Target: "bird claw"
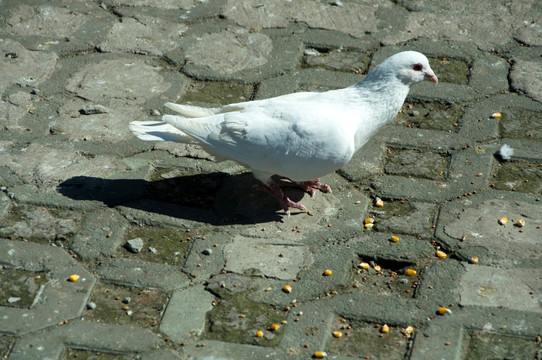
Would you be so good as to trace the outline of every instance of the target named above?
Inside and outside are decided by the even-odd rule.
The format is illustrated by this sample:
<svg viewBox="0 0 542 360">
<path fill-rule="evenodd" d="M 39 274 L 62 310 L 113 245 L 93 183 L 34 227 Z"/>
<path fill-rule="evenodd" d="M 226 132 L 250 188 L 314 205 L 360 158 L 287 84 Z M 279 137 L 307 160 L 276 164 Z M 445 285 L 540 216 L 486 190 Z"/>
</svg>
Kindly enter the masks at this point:
<svg viewBox="0 0 542 360">
<path fill-rule="evenodd" d="M 332 193 L 330 186 L 326 184 L 319 184 L 320 179 L 318 178 L 312 180 L 300 182 L 294 181 L 284 181 L 279 183 L 278 186 L 283 187 L 295 187 L 299 188 L 310 195 L 312 199 L 317 191 L 318 190 L 324 193 Z"/>
<path fill-rule="evenodd" d="M 259 189 L 270 193 L 276 197 L 279 201 L 283 209 L 288 216 L 290 216 L 290 208 L 294 208 L 304 211 L 302 212 L 307 212 L 306 207 L 300 203 L 295 202 L 288 198 L 286 194 L 282 191 L 281 186 L 273 183 L 269 185 L 262 185 L 258 186 Z"/>
<path fill-rule="evenodd" d="M 282 190 L 283 187 L 297 187 L 308 193 L 312 198 L 316 192 L 318 190 L 324 193 L 332 193 L 331 188 L 326 184 L 320 184 L 318 179 L 311 180 L 302 182 L 284 181 L 277 184 L 275 182 L 268 185 L 258 185 L 257 187 L 261 190 L 271 193 L 278 199 L 286 215 L 290 216 L 290 208 L 295 208 L 307 213 L 306 207 L 300 203 L 295 202 L 288 198 L 288 197 Z"/>
</svg>

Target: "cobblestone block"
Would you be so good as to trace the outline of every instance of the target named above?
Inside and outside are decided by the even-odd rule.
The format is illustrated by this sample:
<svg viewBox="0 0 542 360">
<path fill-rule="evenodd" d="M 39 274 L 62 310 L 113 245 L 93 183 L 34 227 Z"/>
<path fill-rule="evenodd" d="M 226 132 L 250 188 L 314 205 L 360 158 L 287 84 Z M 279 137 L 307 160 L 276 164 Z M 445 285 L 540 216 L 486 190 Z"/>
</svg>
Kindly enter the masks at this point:
<svg viewBox="0 0 542 360">
<path fill-rule="evenodd" d="M 0 93 L 3 93 L 6 88 L 13 84 L 19 84 L 23 86 L 37 86 L 50 77 L 54 70 L 58 57 L 55 53 L 50 52 L 46 53 L 29 51 L 23 47 L 20 43 L 10 39 L 5 39 L 0 42 L 0 51 L 3 57 L 1 78 Z"/>
<path fill-rule="evenodd" d="M 157 288 L 169 291 L 185 287 L 189 284 L 187 276 L 181 273 L 178 267 L 127 259 L 110 259 L 102 262 L 98 268 L 98 272 L 105 281 L 121 285 L 140 287 L 142 288 L 151 287 Z"/>
<path fill-rule="evenodd" d="M 80 316 L 96 281 L 95 277 L 87 270 L 78 264 L 60 248 L 36 244 L 4 240 L 0 240 L 0 261 L 3 265 L 23 269 L 34 272 L 46 272 L 49 281 L 41 287 L 30 308 L 0 307 L 0 316 L 3 320 L 2 331 L 9 334 L 21 335 L 76 318 Z M 74 282 L 67 280 L 74 273 L 80 277 Z"/>
<path fill-rule="evenodd" d="M 108 209 L 101 209 L 88 214 L 82 226 L 82 230 L 75 237 L 70 245 L 70 249 L 80 256 L 84 260 L 88 260 L 96 258 L 100 256 L 110 256 L 115 254 L 118 249 L 122 244 L 127 226 L 127 221 L 115 211 Z"/>
<path fill-rule="evenodd" d="M 517 310 L 532 312 L 542 312 L 538 298 L 535 294 L 535 289 L 540 289 L 542 284 L 540 282 L 542 272 L 538 270 L 528 269 L 508 269 L 495 271 L 493 267 L 468 264 L 466 264 L 466 271 L 461 280 L 460 287 L 461 305 L 468 306 L 504 307 Z"/>
<path fill-rule="evenodd" d="M 164 342 L 151 332 L 140 328 L 80 321 L 73 321 L 68 324 L 21 338 L 15 345 L 10 354 L 10 359 L 27 359 L 31 358 L 60 359 L 66 347 L 72 347 L 78 349 L 92 349 L 99 352 L 112 353 L 137 353 L 147 351 L 156 348 Z"/>
<path fill-rule="evenodd" d="M 207 292 L 200 286 L 192 286 L 192 287 L 174 292 L 164 313 L 160 327 L 160 331 L 174 341 L 180 343 L 193 336 L 199 336 L 204 330 L 206 323 L 206 313 L 212 309 L 213 295 Z"/>
<path fill-rule="evenodd" d="M 136 18 L 122 18 L 122 22 L 116 23 L 109 32 L 106 40 L 99 45 L 100 50 L 107 52 L 131 52 L 141 54 L 147 54 L 156 56 L 172 50 L 177 46 L 180 38 L 187 29 L 186 25 L 167 22 L 157 18 L 141 15 Z"/>
</svg>

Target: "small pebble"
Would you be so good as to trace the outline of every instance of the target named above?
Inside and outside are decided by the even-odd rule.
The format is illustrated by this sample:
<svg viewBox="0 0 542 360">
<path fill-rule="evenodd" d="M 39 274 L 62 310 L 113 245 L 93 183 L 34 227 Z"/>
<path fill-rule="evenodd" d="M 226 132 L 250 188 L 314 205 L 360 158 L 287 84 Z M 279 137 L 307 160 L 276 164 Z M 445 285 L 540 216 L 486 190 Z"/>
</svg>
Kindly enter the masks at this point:
<svg viewBox="0 0 542 360">
<path fill-rule="evenodd" d="M 144 245 L 143 240 L 140 238 L 133 238 L 135 239 L 128 240 L 124 245 L 125 249 L 133 253 L 139 253 L 142 249 Z"/>
<path fill-rule="evenodd" d="M 211 255 L 212 253 L 212 249 L 206 249 L 201 252 L 205 255 Z"/>
<path fill-rule="evenodd" d="M 148 249 L 150 253 L 155 254 L 156 254 L 159 252 L 155 249 L 157 248 L 151 247 L 148 248 Z"/>
<path fill-rule="evenodd" d="M 8 299 L 8 303 L 15 303 L 19 301 L 20 300 L 22 299 L 19 297 L 9 297 Z"/>
<path fill-rule="evenodd" d="M 86 306 L 88 310 L 92 310 L 96 308 L 97 307 L 96 303 L 92 302 L 88 302 Z"/>
<path fill-rule="evenodd" d="M 88 115 L 101 114 L 108 113 L 109 111 L 105 106 L 101 105 L 86 105 L 79 109 L 79 113 L 83 115 Z"/>
<path fill-rule="evenodd" d="M 131 298 L 129 297 L 125 297 L 127 298 L 122 299 L 122 303 L 127 304 L 129 304 L 131 302 Z"/>
<path fill-rule="evenodd" d="M 126 313 L 126 315 L 131 316 L 133 315 L 133 311 L 131 310 L 127 310 Z"/>
</svg>

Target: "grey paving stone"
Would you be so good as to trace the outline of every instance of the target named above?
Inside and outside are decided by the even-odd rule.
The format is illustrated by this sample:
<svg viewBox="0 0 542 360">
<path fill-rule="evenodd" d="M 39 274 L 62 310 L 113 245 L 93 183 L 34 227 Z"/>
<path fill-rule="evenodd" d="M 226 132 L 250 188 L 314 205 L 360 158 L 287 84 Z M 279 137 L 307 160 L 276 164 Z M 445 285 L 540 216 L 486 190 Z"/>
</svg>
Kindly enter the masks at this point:
<svg viewBox="0 0 542 360">
<path fill-rule="evenodd" d="M 300 270 L 312 262 L 312 257 L 307 247 L 300 245 L 297 246 L 286 243 L 281 244 L 274 241 L 271 244 L 269 241 L 240 237 L 235 237 L 231 244 L 226 245 L 224 249 L 226 261 L 225 270 L 242 274 L 247 273 L 286 280 L 295 278 Z"/>
<path fill-rule="evenodd" d="M 179 40 L 187 29 L 187 25 L 167 22 L 158 18 L 141 15 L 136 18 L 129 18 L 125 17 L 111 28 L 105 41 L 99 45 L 100 50 L 106 52 L 129 52 L 138 54 L 151 55 L 157 56 L 172 50 L 178 46 Z"/>
<path fill-rule="evenodd" d="M 91 273 L 80 265 L 62 249 L 55 247 L 23 242 L 0 239 L 0 263 L 17 268 L 21 268 L 33 272 L 46 272 L 49 281 L 41 287 L 30 308 L 0 307 L 0 316 L 3 320 L 2 331 L 9 334 L 21 335 L 79 317 L 82 313 L 85 305 L 97 280 Z M 79 275 L 79 279 L 74 282 L 68 281 L 69 277 L 74 274 Z"/>
<path fill-rule="evenodd" d="M 112 156 L 98 156 L 93 159 L 88 159 L 81 154 L 75 151 L 62 150 L 51 146 L 44 146 L 37 144 L 32 144 L 25 149 L 24 153 L 18 152 L 7 153 L 0 161 L 0 166 L 7 166 L 22 177 L 29 183 L 33 183 L 42 189 L 53 188 L 62 181 L 77 176 L 86 175 L 90 175 L 107 177 L 107 174 L 111 175 L 116 172 L 126 171 L 130 168 L 119 159 Z M 89 165 L 93 163 L 95 166 Z"/>
<path fill-rule="evenodd" d="M 224 72 L 228 74 L 260 66 L 266 63 L 272 48 L 272 42 L 270 38 L 263 34 L 259 33 L 251 33 L 244 29 L 239 28 L 203 36 L 200 40 L 187 49 L 188 63 L 209 67 L 213 71 L 220 72 Z M 226 49 L 233 55 L 225 57 L 215 56 L 217 50 L 220 53 L 227 53 Z"/>
<path fill-rule="evenodd" d="M 135 103 L 140 103 L 151 97 L 166 91 L 172 85 L 166 82 L 161 74 L 159 67 L 147 65 L 144 61 L 137 59 L 122 59 L 106 60 L 96 64 L 90 64 L 74 74 L 68 82 L 66 86 L 66 90 L 70 91 L 83 98 L 93 101 L 100 101 L 105 97 L 109 99 L 117 99 L 128 100 Z"/>
<path fill-rule="evenodd" d="M 494 267 L 468 264 L 466 264 L 466 273 L 461 277 L 460 287 L 461 305 L 466 306 L 502 307 L 529 312 L 542 312 L 538 297 L 535 293 L 535 289 L 542 289 L 542 271 L 535 269 L 495 269 Z"/>
<path fill-rule="evenodd" d="M 15 344 L 10 354 L 10 359 L 60 359 L 66 347 L 72 347 L 78 349 L 94 349 L 99 352 L 112 353 L 137 353 L 147 351 L 159 347 L 164 341 L 148 330 L 135 327 L 80 321 L 73 321 L 68 324 L 21 338 Z"/>
<path fill-rule="evenodd" d="M 157 288 L 169 291 L 185 287 L 188 285 L 189 281 L 187 276 L 180 272 L 178 267 L 142 261 L 126 259 L 109 259 L 101 262 L 98 268 L 98 272 L 104 281 L 127 286 L 133 286 L 143 288 Z"/>
<path fill-rule="evenodd" d="M 287 353 L 285 350 L 273 348 L 268 348 L 251 345 L 246 345 L 229 343 L 217 341 L 206 340 L 203 347 L 201 343 L 194 345 L 188 345 L 183 348 L 186 352 L 190 352 L 194 357 L 196 359 L 211 359 L 236 360 L 272 358 L 279 358 Z"/>
<path fill-rule="evenodd" d="M 530 268 L 539 261 L 541 254 L 536 244 L 540 235 L 540 219 L 539 215 L 541 207 L 533 198 L 517 196 L 513 197 L 493 196 L 488 195 L 465 202 L 456 201 L 442 208 L 437 236 L 452 248 L 459 249 L 458 254 L 463 259 L 468 261 L 471 257 L 475 256 L 479 258 L 481 264 L 491 264 L 507 268 L 516 266 L 519 262 Z M 498 221 L 501 217 L 505 217 L 509 220 L 507 225 L 499 225 Z M 515 223 L 521 219 L 525 219 L 525 227 L 519 227 Z"/>
<path fill-rule="evenodd" d="M 0 120 L 5 124 L 5 129 L 16 130 L 24 130 L 25 128 L 21 123 L 23 122 L 21 121 L 28 112 L 29 109 L 34 109 L 31 95 L 25 92 L 19 91 L 19 92 L 12 94 L 7 101 L 0 100 L 0 104 L 1 116 Z"/>
<path fill-rule="evenodd" d="M 520 34 L 525 37 L 527 26 L 532 20 L 528 10 L 535 6 L 535 2 L 526 2 L 517 7 L 504 4 L 477 3 L 461 4 L 446 7 L 444 2 L 431 2 L 423 0 L 412 3 L 400 2 L 410 11 L 404 31 L 394 33 L 385 39 L 386 44 L 401 42 L 418 37 L 466 42 L 473 42 L 479 47 L 485 50 L 489 50 L 508 45 L 511 39 L 510 34 Z M 490 32 L 494 35 L 491 39 L 483 35 Z M 539 31 L 539 28 L 531 28 L 531 30 Z M 441 11 L 435 11 L 437 5 Z M 502 22 L 498 19 L 508 19 Z"/>
<path fill-rule="evenodd" d="M 183 0 L 179 1 L 173 0 L 137 0 L 133 1 L 129 0 L 119 0 L 115 2 L 122 5 L 131 6 L 156 7 L 156 8 L 169 10 L 180 9 L 189 9 L 194 5 L 194 0 Z"/>
<path fill-rule="evenodd" d="M 4 225 L 0 230 L 0 235 L 5 237 L 10 236 L 14 237 L 47 241 L 51 243 L 56 243 L 67 240 L 77 232 L 81 219 L 81 215 L 75 212 L 67 211 L 50 211 L 48 208 L 23 205 L 19 207 L 20 212 L 18 218 L 11 221 L 7 220 Z M 9 202 L 5 203 L 9 206 Z"/>
<path fill-rule="evenodd" d="M 0 192 L 0 221 L 2 221 L 8 214 L 9 209 L 11 205 L 11 202 L 9 196 L 4 192 Z"/>
<path fill-rule="evenodd" d="M 128 125 L 130 121 L 147 119 L 147 115 L 142 112 L 138 109 L 123 102 L 114 101 L 108 102 L 107 112 L 92 114 L 83 114 L 83 108 L 90 106 L 104 106 L 102 105 L 88 105 L 90 103 L 79 98 L 68 102 L 63 106 L 59 110 L 60 117 L 50 123 L 50 132 L 54 134 L 59 134 L 64 135 L 71 141 L 77 142 L 112 143 L 116 143 L 130 139 L 131 133 L 129 133 Z"/>
<path fill-rule="evenodd" d="M 232 0 L 227 3 L 222 14 L 227 18 L 231 18 L 239 24 L 250 28 L 259 27 L 285 27 L 291 21 L 306 22 L 310 27 L 341 31 L 360 38 L 364 33 L 369 33 L 376 30 L 377 21 L 375 16 L 376 8 L 368 5 L 345 3 L 340 7 L 322 3 L 318 8 L 307 1 L 284 3 L 277 1 L 272 1 L 260 6 L 253 6 L 252 4 L 236 0 Z M 385 2 L 381 2 L 380 6 L 386 6 Z"/>
<path fill-rule="evenodd" d="M 215 215 L 205 210 L 161 202 L 153 200 L 144 199 L 139 201 L 127 203 L 117 209 L 130 221 L 142 225 L 147 225 L 163 227 L 171 226 L 180 228 L 185 230 L 198 227 L 201 222 L 211 222 L 216 221 Z"/>
<path fill-rule="evenodd" d="M 535 62 L 519 60 L 515 60 L 510 75 L 510 84 L 513 89 L 521 93 L 523 93 L 535 100 L 542 103 L 542 97 L 540 96 L 542 88 L 542 78 L 532 75 L 534 74 L 538 74 L 542 71 L 540 64 Z"/>
<path fill-rule="evenodd" d="M 85 18 L 84 14 L 76 13 L 65 8 L 52 6 L 39 6 L 21 5 L 11 11 L 10 16 L 7 20 L 9 27 L 9 31 L 17 35 L 36 35 L 55 38 L 68 36 L 72 34 L 85 22 Z"/>
<path fill-rule="evenodd" d="M 433 320 L 428 328 L 417 333 L 411 352 L 410 359 L 429 359 L 433 358 L 446 359 L 456 359 L 461 358 L 464 350 L 466 334 L 466 329 L 463 328 L 458 321 L 450 320 L 450 315 L 445 317 Z"/>
<path fill-rule="evenodd" d="M 49 206 L 55 208 L 85 210 L 94 209 L 103 206 L 103 203 L 99 201 L 85 200 L 80 199 L 79 201 L 65 196 L 63 196 L 54 190 L 48 190 L 44 191 L 39 189 L 35 186 L 27 184 L 22 185 L 18 185 L 10 187 L 10 191 L 13 195 L 14 199 L 23 204 L 30 204 L 42 206 Z"/>
<path fill-rule="evenodd" d="M 74 238 L 70 245 L 70 249 L 76 253 L 83 260 L 89 260 L 97 258 L 101 256 L 110 256 L 115 254 L 123 242 L 125 232 L 128 226 L 127 220 L 115 211 L 110 209 L 101 209 L 87 214 L 83 223 L 81 230 Z"/>
<path fill-rule="evenodd" d="M 23 86 L 29 86 L 36 87 L 45 80 L 49 78 L 54 70 L 58 56 L 54 53 L 31 52 L 26 49 L 19 43 L 10 39 L 3 39 L 0 43 L 0 51 L 3 55 L 2 70 L 0 77 L 1 81 L 0 90 L 2 94 L 6 88 L 13 84 L 19 84 Z"/>
<path fill-rule="evenodd" d="M 264 32 L 252 31 L 237 27 L 232 27 L 225 30 L 221 26 L 212 33 L 210 28 L 206 25 L 204 37 L 188 36 L 184 38 L 180 48 L 184 50 L 183 59 L 175 60 L 186 64 L 182 71 L 191 77 L 203 80 L 235 81 L 243 83 L 253 83 L 261 81 L 262 77 L 272 77 L 294 69 L 301 56 L 302 43 L 294 37 L 284 36 L 272 39 Z M 225 47 L 237 49 L 237 51 L 232 53 L 228 56 L 222 57 L 210 56 L 216 49 Z M 171 54 L 173 58 L 177 58 L 176 54 Z"/>
<path fill-rule="evenodd" d="M 152 360 L 156 359 L 171 360 L 180 360 L 182 359 L 181 355 L 171 350 L 167 349 L 162 349 L 164 350 L 159 350 L 151 352 L 146 353 L 141 356 L 141 360 Z"/>
<path fill-rule="evenodd" d="M 191 337 L 201 335 L 204 330 L 206 325 L 205 314 L 212 309 L 212 302 L 215 297 L 201 286 L 192 286 L 188 288 L 174 292 L 164 313 L 160 327 L 160 331 L 174 341 L 180 343 Z"/>
</svg>

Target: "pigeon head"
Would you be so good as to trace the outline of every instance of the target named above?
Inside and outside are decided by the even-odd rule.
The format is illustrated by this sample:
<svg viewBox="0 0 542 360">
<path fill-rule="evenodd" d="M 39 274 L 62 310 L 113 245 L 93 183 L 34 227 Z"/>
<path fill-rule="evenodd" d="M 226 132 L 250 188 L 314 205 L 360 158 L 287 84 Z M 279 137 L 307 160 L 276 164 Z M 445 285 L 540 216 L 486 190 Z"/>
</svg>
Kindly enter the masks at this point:
<svg viewBox="0 0 542 360">
<path fill-rule="evenodd" d="M 388 58 L 379 65 L 372 71 L 377 78 L 385 78 L 394 77 L 398 79 L 404 84 L 409 85 L 426 80 L 437 83 L 438 79 L 431 68 L 428 59 L 421 53 L 414 51 L 405 51 L 396 54 Z"/>
</svg>

